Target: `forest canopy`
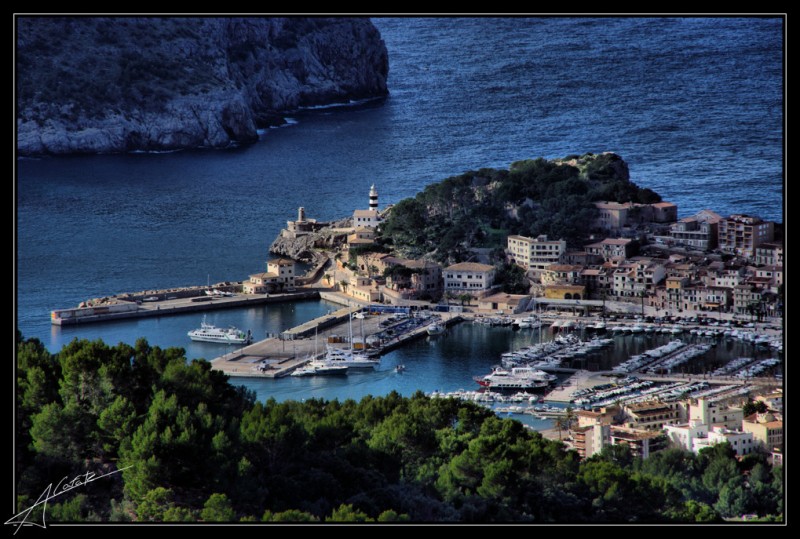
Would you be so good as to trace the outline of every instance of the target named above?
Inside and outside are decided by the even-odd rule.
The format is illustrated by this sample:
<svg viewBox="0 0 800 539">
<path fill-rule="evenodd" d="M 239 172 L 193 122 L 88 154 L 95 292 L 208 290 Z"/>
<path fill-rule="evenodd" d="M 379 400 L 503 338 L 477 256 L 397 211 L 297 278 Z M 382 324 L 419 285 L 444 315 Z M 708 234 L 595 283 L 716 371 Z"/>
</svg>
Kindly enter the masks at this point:
<svg viewBox="0 0 800 539">
<path fill-rule="evenodd" d="M 445 264 L 463 261 L 468 257 L 470 248 L 505 248 L 506 236 L 515 234 L 534 237 L 544 234 L 551 240 L 563 239 L 576 248 L 592 231 L 597 212 L 592 202 L 603 201 L 653 203 L 661 201 L 661 196 L 649 189 L 641 188 L 630 181 L 628 167 L 622 158 L 612 153 L 590 154 L 550 160 L 542 158 L 513 162 L 508 170 L 485 168 L 449 178 L 428 186 L 413 198 L 404 199 L 393 207 L 381 231 L 380 245 L 389 245 L 404 256 L 428 257 Z"/>
<path fill-rule="evenodd" d="M 224 522 L 332 522 L 442 521 L 447 522 L 713 522 L 748 512 L 780 519 L 783 512 L 783 473 L 757 454 L 737 462 L 729 445 L 719 445 L 696 455 L 673 449 L 654 454 L 647 461 L 635 460 L 625 448 L 615 446 L 583 462 L 564 446 L 478 405 L 450 399 L 431 399 L 419 392 L 408 398 L 396 394 L 341 402 L 310 399 L 303 402 L 257 402 L 253 393 L 231 383 L 205 360 L 187 362 L 183 349 L 151 347 L 144 339 L 111 347 L 101 341 L 75 340 L 56 354 L 49 353 L 39 340 L 17 337 L 16 478 L 18 512 L 33 505 L 46 485 L 62 477 L 73 477 L 87 472 L 110 475 L 59 496 L 47 505 L 47 521 Z"/>
</svg>

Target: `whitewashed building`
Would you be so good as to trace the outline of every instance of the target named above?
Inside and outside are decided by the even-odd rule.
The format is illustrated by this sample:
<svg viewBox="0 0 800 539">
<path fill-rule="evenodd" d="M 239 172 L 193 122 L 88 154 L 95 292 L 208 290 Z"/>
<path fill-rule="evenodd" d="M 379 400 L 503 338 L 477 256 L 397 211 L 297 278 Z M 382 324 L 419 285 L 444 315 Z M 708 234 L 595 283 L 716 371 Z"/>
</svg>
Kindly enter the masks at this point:
<svg viewBox="0 0 800 539">
<path fill-rule="evenodd" d="M 490 289 L 493 284 L 495 273 L 495 267 L 485 264 L 469 262 L 464 262 L 447 267 L 444 271 L 444 283 L 446 292 L 466 293 L 479 293 Z"/>
</svg>

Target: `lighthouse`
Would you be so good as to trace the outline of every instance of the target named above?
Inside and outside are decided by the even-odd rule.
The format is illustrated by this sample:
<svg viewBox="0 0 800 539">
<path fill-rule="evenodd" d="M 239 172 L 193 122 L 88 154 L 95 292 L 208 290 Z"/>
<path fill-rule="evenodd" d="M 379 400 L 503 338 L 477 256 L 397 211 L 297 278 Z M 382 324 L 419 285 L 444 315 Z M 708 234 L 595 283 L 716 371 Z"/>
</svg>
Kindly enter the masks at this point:
<svg viewBox="0 0 800 539">
<path fill-rule="evenodd" d="M 381 218 L 378 209 L 378 193 L 374 183 L 369 190 L 369 210 L 355 210 L 353 216 L 353 227 L 358 228 L 364 227 L 371 228 L 375 228 L 380 224 Z"/>
<path fill-rule="evenodd" d="M 377 212 L 378 208 L 378 193 L 376 188 L 374 184 L 371 187 L 369 194 L 369 209 Z"/>
</svg>

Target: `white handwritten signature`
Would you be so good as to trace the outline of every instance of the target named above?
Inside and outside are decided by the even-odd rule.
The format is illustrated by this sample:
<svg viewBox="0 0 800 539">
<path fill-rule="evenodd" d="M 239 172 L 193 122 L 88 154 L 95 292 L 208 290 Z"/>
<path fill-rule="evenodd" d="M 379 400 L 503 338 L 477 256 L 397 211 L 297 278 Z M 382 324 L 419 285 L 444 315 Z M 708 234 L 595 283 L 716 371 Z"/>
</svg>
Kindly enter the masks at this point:
<svg viewBox="0 0 800 539">
<path fill-rule="evenodd" d="M 56 485 L 55 490 L 52 483 L 48 485 L 36 501 L 32 506 L 15 515 L 10 519 L 5 522 L 5 525 L 16 525 L 15 536 L 21 526 L 34 526 L 42 528 L 46 528 L 45 516 L 48 501 L 64 493 L 76 488 L 110 475 L 126 470 L 133 466 L 130 466 L 101 475 L 97 475 L 91 471 L 77 476 L 67 483 L 67 476 L 63 477 Z M 40 525 L 38 522 L 29 522 L 28 519 L 35 508 L 43 504 L 42 511 L 42 521 Z"/>
</svg>

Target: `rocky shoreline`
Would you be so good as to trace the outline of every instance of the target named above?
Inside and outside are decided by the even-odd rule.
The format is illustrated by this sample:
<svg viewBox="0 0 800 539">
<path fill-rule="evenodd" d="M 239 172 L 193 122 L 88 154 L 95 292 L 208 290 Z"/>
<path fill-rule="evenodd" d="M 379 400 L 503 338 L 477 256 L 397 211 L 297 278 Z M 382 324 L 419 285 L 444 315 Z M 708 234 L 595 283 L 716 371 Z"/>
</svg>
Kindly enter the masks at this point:
<svg viewBox="0 0 800 539">
<path fill-rule="evenodd" d="M 136 151 L 166 151 L 190 148 L 222 148 L 258 140 L 257 129 L 283 123 L 283 115 L 301 108 L 387 96 L 388 54 L 378 31 L 367 18 L 209 18 L 19 17 L 18 22 L 17 61 L 17 151 L 20 156 L 83 153 L 112 153 Z"/>
</svg>

